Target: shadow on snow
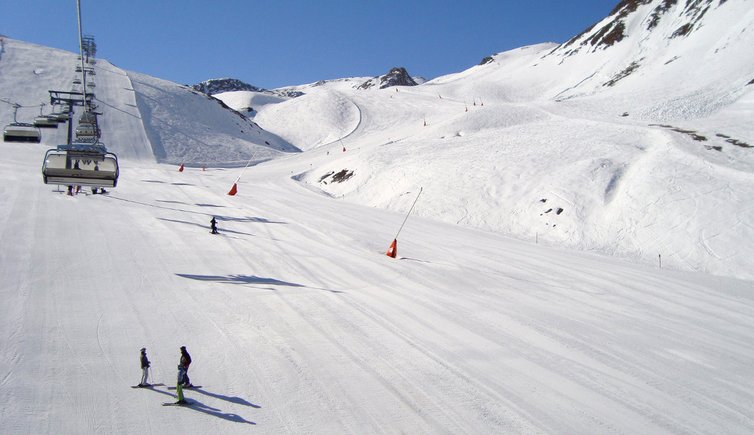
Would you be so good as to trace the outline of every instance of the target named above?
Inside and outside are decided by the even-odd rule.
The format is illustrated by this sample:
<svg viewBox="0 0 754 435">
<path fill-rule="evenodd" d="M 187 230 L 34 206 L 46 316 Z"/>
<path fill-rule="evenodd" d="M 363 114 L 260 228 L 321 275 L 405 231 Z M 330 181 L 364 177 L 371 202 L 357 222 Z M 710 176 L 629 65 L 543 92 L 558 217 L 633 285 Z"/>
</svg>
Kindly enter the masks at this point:
<svg viewBox="0 0 754 435">
<path fill-rule="evenodd" d="M 256 425 L 256 423 L 245 419 L 237 414 L 229 413 L 223 413 L 220 409 L 211 407 L 200 402 L 192 398 L 187 398 L 188 406 L 182 406 L 182 408 L 193 410 L 226 420 L 234 422 Z M 262 406 L 253 404 L 242 398 L 236 397 L 231 397 L 213 393 L 199 389 L 186 390 L 189 391 L 195 391 L 208 396 L 233 403 L 252 407 L 258 409 Z M 154 388 L 143 388 L 146 390 L 169 396 L 172 400 L 177 398 L 174 394 Z"/>
<path fill-rule="evenodd" d="M 328 289 L 316 287 L 312 287 L 300 284 L 278 280 L 273 278 L 268 278 L 251 275 L 205 275 L 183 274 L 177 273 L 176 275 L 180 277 L 202 281 L 215 282 L 229 284 L 260 284 L 276 286 L 285 286 L 301 288 L 311 288 L 311 289 L 327 291 L 333 293 L 342 293 L 342 291 Z M 274 291 L 275 289 L 271 287 L 267 289 Z"/>
</svg>

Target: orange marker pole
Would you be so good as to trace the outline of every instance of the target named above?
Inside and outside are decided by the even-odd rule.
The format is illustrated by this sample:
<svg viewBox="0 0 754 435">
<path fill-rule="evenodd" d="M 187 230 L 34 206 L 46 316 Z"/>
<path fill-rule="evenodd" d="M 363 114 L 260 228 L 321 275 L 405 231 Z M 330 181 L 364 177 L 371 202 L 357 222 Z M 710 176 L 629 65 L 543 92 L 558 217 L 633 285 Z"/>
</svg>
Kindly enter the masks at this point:
<svg viewBox="0 0 754 435">
<path fill-rule="evenodd" d="M 394 239 L 385 255 L 390 257 L 395 258 L 397 254 L 397 239 L 405 224 L 408 218 L 415 206 L 423 190 L 422 186 L 416 198 L 408 212 Z"/>
</svg>

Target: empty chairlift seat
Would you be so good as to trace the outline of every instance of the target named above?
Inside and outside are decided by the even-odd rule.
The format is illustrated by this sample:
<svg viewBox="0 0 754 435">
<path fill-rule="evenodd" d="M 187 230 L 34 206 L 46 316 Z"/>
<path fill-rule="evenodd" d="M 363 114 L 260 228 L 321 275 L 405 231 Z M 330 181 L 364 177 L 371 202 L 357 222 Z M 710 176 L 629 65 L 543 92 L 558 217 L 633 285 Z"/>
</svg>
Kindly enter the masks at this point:
<svg viewBox="0 0 754 435">
<path fill-rule="evenodd" d="M 7 142 L 30 142 L 39 143 L 41 140 L 41 134 L 39 128 L 32 124 L 14 122 L 4 128 L 3 133 L 3 139 Z"/>
<path fill-rule="evenodd" d="M 48 115 L 42 115 L 37 117 L 36 117 L 34 121 L 34 125 L 41 128 L 58 128 L 58 121 L 56 116 Z"/>
<path fill-rule="evenodd" d="M 80 122 L 77 126 L 75 130 L 75 135 L 77 139 L 84 139 L 95 138 L 100 136 L 100 132 L 97 126 L 94 124 L 84 122 Z"/>
<path fill-rule="evenodd" d="M 82 144 L 60 145 L 56 148 L 47 151 L 42 169 L 44 184 L 71 185 L 98 187 L 116 187 L 119 174 L 118 160 L 116 155 L 107 151 L 103 144 Z"/>
</svg>

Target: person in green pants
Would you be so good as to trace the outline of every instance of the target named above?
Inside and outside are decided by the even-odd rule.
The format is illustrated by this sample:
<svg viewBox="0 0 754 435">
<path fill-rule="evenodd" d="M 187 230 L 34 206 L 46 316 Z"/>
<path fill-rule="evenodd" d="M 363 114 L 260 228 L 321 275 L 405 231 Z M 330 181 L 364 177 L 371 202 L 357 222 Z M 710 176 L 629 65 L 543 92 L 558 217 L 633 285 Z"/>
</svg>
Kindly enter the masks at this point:
<svg viewBox="0 0 754 435">
<path fill-rule="evenodd" d="M 178 365 L 178 370 L 177 385 L 176 389 L 178 398 L 177 404 L 185 404 L 188 402 L 184 399 L 183 390 L 183 385 L 185 376 L 186 376 L 185 372 L 186 368 L 182 365 Z"/>
</svg>

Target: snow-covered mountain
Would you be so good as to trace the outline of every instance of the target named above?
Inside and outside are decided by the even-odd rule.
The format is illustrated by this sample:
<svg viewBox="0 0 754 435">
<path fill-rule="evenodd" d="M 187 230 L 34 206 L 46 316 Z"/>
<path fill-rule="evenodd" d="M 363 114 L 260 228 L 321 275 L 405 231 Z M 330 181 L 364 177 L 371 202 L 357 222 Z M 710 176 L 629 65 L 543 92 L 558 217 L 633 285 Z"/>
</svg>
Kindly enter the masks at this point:
<svg viewBox="0 0 754 435">
<path fill-rule="evenodd" d="M 394 67 L 386 74 L 372 78 L 359 85 L 358 89 L 368 89 L 372 88 L 383 89 L 396 86 L 415 86 L 427 80 L 420 78 L 413 78 L 404 67 Z"/>
<path fill-rule="evenodd" d="M 654 263 L 660 255 L 673 267 L 753 278 L 750 257 L 752 230 L 739 219 L 750 210 L 744 204 L 753 191 L 747 175 L 754 169 L 752 118 L 754 55 L 754 11 L 746 1 L 641 1 L 620 3 L 613 13 L 587 31 L 560 45 L 542 44 L 499 53 L 480 65 L 412 87 L 400 87 L 363 94 L 350 89 L 350 82 L 332 82 L 306 88 L 304 97 L 261 107 L 255 121 L 306 151 L 334 143 L 349 150 L 307 172 L 302 180 L 331 195 L 371 206 L 402 210 L 408 205 L 401 194 L 418 184 L 427 188 L 419 214 L 444 221 L 499 231 L 525 239 L 614 254 Z M 343 183 L 332 183 L 326 174 L 336 174 L 345 169 L 354 175 Z"/>
<path fill-rule="evenodd" d="M 266 160 L 297 150 L 341 150 L 299 175 L 298 179 L 326 194 L 373 207 L 403 210 L 406 206 L 402 193 L 418 185 L 425 186 L 421 216 L 503 233 L 538 242 L 612 254 L 652 264 L 663 255 L 666 266 L 752 278 L 750 255 L 752 230 L 738 218 L 748 210 L 742 203 L 753 189 L 745 174 L 752 172 L 752 75 L 754 60 L 751 53 L 754 13 L 746 1 L 622 1 L 607 18 L 561 45 L 542 44 L 499 53 L 479 65 L 414 86 L 371 87 L 370 93 L 360 89 L 373 78 L 349 78 L 270 90 L 229 91 L 213 95 L 225 104 L 191 89 L 135 73 L 117 73 L 126 76 L 142 121 L 133 130 L 144 130 L 144 140 L 158 161 L 199 165 L 240 165 L 249 159 Z M 49 84 L 39 81 L 35 88 L 36 97 L 22 101 L 43 101 Z M 328 174 L 353 173 L 347 181 L 333 183 Z M 404 77 L 403 84 L 411 84 L 405 70 L 377 78 Z M 124 118 L 123 111 L 113 110 L 116 115 L 104 119 Z M 50 64 L 35 59 L 42 71 Z M 5 77 L 7 85 L 17 78 Z"/>
<path fill-rule="evenodd" d="M 754 303 L 752 261 L 754 257 L 754 158 L 753 13 L 748 0 L 622 2 L 612 15 L 569 43 L 534 45 L 493 55 L 480 65 L 415 86 L 357 89 L 368 77 L 337 79 L 273 90 L 303 93 L 295 98 L 248 90 L 211 95 L 96 60 L 94 83 L 104 142 L 121 160 L 119 185 L 107 194 L 66 196 L 66 189 L 41 183 L 40 166 L 47 149 L 65 141 L 65 129 L 44 129 L 41 144 L 2 142 L 0 165 L 0 425 L 3 433 L 249 433 L 329 433 L 751 433 L 754 429 Z M 76 55 L 2 37 L 0 55 L 0 119 L 13 120 L 12 102 L 20 103 L 19 121 L 36 117 L 49 89 L 71 89 Z M 184 392 L 191 405 L 182 409 L 159 406 L 175 400 L 176 366 L 182 344 L 192 353 L 191 380 L 202 387 Z M 144 346 L 151 360 L 152 389 L 132 388 L 141 374 L 137 357 Z M 620 28 L 621 40 L 592 46 Z M 228 108 L 253 108 L 254 122 Z M 397 259 L 384 255 L 393 238 L 397 238 Z M 207 165 L 206 170 L 178 167 L 170 162 Z M 212 217 L 219 221 L 220 235 L 208 234 Z M 693 21 L 692 30 L 673 36 L 678 29 Z"/>
<path fill-rule="evenodd" d="M 208 95 L 212 95 L 225 92 L 244 91 L 263 92 L 266 90 L 249 84 L 237 79 L 231 78 L 220 78 L 218 79 L 209 79 L 192 86 L 193 89 Z"/>
<path fill-rule="evenodd" d="M 90 83 L 101 116 L 102 139 L 106 146 L 123 158 L 196 166 L 213 165 L 218 166 L 243 165 L 250 159 L 266 160 L 285 153 L 298 151 L 295 147 L 230 109 L 220 101 L 187 87 L 141 74 L 120 69 L 103 59 L 96 67 L 96 73 Z M 0 58 L 0 99 L 22 105 L 18 113 L 19 121 L 30 121 L 40 113 L 40 104 L 46 104 L 45 111 L 52 112 L 48 90 L 68 91 L 76 88 L 76 54 L 9 39 L 3 37 Z M 46 144 L 64 143 L 67 137 L 57 130 L 45 130 Z M 9 121 L 13 119 L 13 107 L 9 104 L 0 102 L 0 117 Z"/>
</svg>

